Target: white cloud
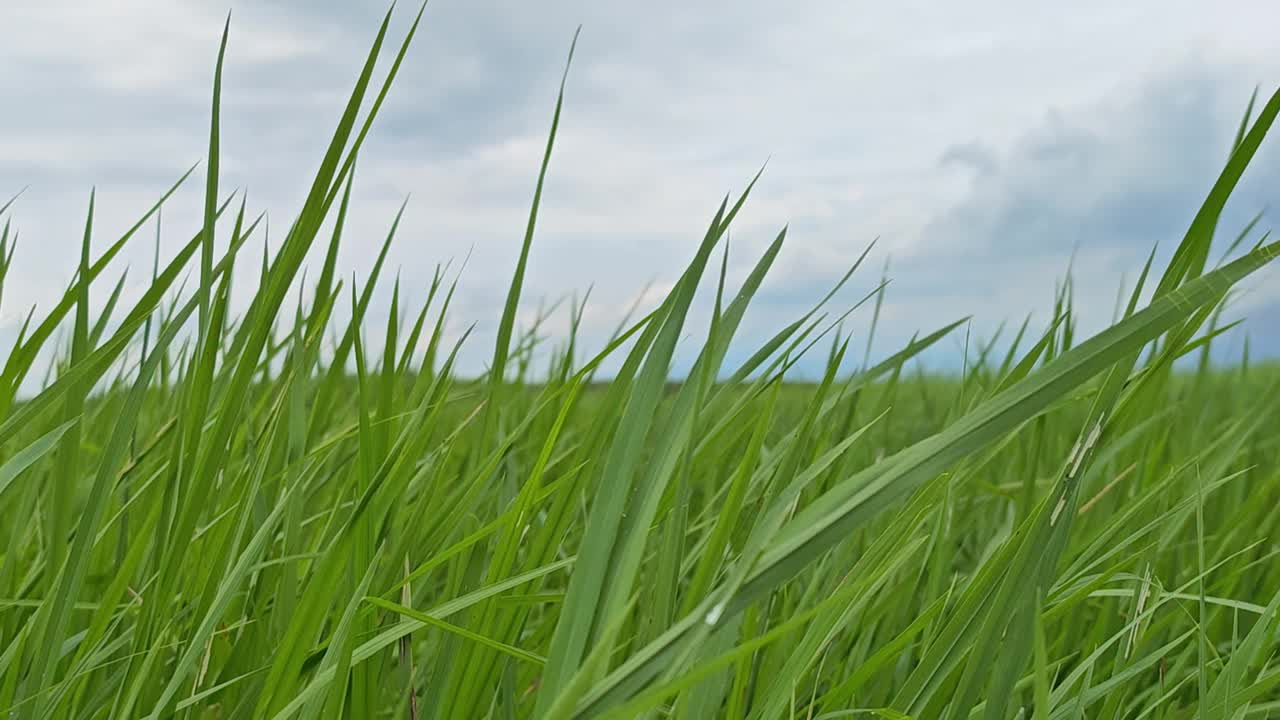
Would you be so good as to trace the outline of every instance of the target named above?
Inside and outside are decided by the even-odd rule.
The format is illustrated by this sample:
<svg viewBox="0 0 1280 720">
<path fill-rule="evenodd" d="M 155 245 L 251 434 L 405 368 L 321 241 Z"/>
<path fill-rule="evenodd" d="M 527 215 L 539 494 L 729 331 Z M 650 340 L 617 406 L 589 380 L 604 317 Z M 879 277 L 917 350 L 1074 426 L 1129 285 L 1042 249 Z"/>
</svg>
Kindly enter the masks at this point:
<svg viewBox="0 0 1280 720">
<path fill-rule="evenodd" d="M 365 270 L 403 196 L 413 198 L 389 262 L 403 269 L 406 294 L 419 298 L 435 263 L 473 253 L 458 297 L 458 319 L 480 323 L 468 363 L 480 363 L 514 264 L 569 38 L 578 22 L 584 24 L 525 289 L 529 305 L 595 284 L 588 322 L 599 340 L 647 282 L 669 283 L 684 266 L 723 192 L 741 187 L 768 157 L 769 168 L 733 235 L 733 275 L 739 278 L 785 222 L 791 224 L 789 242 L 743 334 L 757 337 L 816 298 L 875 236 L 882 240 L 849 299 L 875 284 L 885 252 L 894 255 L 894 283 L 882 328 L 886 343 L 973 311 L 990 326 L 1046 305 L 1072 244 L 1082 244 L 1076 267 L 1087 305 L 1110 308 L 1118 275 L 1154 237 L 1171 244 L 1194 208 L 1185 204 L 1211 180 L 1233 120 L 1253 84 L 1280 79 L 1272 34 L 1280 9 L 1241 0 L 1210 7 L 1199 2 L 1081 3 L 1053 8 L 982 1 L 953 7 L 931 3 L 736 3 L 733 12 L 671 0 L 649 5 L 565 1 L 533 4 L 491 1 L 430 4 L 421 33 L 361 160 L 343 271 Z M 127 226 L 174 178 L 205 153 L 209 83 L 225 9 L 203 0 L 124 0 L 108 3 L 17 0 L 8 4 L 0 43 L 0 196 L 32 185 L 14 211 L 25 238 L 16 260 L 24 275 L 6 290 L 4 315 L 53 296 L 70 276 L 89 186 L 99 186 L 100 239 Z M 248 186 L 252 206 L 269 209 L 277 234 L 296 210 L 384 9 L 380 3 L 257 1 L 235 7 L 224 91 L 224 188 Z M 168 249 L 194 229 L 201 188 L 197 178 L 167 212 Z M 141 242 L 121 263 L 149 267 L 150 244 Z M 393 28 L 402 31 L 413 9 L 402 5 Z M 1265 293 L 1253 293 L 1250 308 L 1271 307 Z M 1181 106 L 1171 87 L 1197 93 Z M 1009 233 L 1018 234 L 1016 258 L 1009 258 Z"/>
</svg>

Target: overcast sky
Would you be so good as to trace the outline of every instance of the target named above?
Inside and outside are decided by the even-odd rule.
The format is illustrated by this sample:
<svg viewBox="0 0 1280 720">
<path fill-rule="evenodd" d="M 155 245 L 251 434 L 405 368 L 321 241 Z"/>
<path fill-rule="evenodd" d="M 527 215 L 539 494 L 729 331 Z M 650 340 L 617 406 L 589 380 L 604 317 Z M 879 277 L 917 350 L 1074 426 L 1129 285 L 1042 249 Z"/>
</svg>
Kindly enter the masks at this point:
<svg viewBox="0 0 1280 720">
<path fill-rule="evenodd" d="M 882 355 L 911 336 L 972 313 L 979 338 L 1032 312 L 1043 323 L 1071 256 L 1083 328 L 1094 329 L 1110 318 L 1122 276 L 1132 279 L 1153 243 L 1172 250 L 1221 166 L 1251 90 L 1269 94 L 1280 80 L 1273 28 L 1280 27 L 1280 3 L 1155 0 L 1071 3 L 657 2 L 434 0 L 358 169 L 351 228 L 341 258 L 344 273 L 366 271 L 398 205 L 409 196 L 406 217 L 389 259 L 410 299 L 421 299 L 436 263 L 472 256 L 460 282 L 453 329 L 478 324 L 465 362 L 481 370 L 518 249 L 570 37 L 583 24 L 525 289 L 525 321 L 539 305 L 594 287 L 584 326 L 588 343 L 601 341 L 648 284 L 652 300 L 682 270 L 723 194 L 740 189 L 767 159 L 766 173 L 732 234 L 731 277 L 739 278 L 783 225 L 790 223 L 788 242 L 742 333 L 748 342 L 797 317 L 879 236 L 877 248 L 841 300 L 847 306 L 875 285 L 888 257 L 891 283 L 875 345 Z M 0 19 L 0 202 L 27 186 L 11 213 L 22 238 L 0 309 L 0 332 L 11 338 L 30 305 L 58 297 L 73 271 L 90 187 L 98 187 L 97 248 L 119 234 L 205 151 L 213 62 L 227 4 L 221 0 L 5 0 Z M 223 101 L 223 188 L 248 188 L 250 206 L 268 211 L 277 235 L 296 211 L 386 5 L 354 0 L 242 0 L 234 6 Z M 1255 349 L 1280 357 L 1280 272 L 1251 280 L 1229 314 L 1247 315 Z M 1252 214 L 1280 200 L 1279 135 L 1265 145 L 1234 200 L 1221 233 L 1232 235 Z M 195 181 L 166 209 L 163 247 L 171 250 L 196 230 L 203 183 Z M 144 289 L 151 251 L 145 240 L 120 258 L 132 271 L 127 293 Z M 861 344 L 870 311 L 857 314 L 848 327 Z M 416 8 L 405 2 L 394 27 L 401 31 Z M 946 349 L 954 361 L 962 335 Z"/>
</svg>

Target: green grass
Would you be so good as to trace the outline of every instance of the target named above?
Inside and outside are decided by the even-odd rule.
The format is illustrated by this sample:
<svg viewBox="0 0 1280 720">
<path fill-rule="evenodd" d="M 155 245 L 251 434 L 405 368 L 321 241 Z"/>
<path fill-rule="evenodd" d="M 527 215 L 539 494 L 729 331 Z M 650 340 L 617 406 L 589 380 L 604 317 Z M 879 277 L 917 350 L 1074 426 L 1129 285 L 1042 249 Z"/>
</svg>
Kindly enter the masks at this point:
<svg viewBox="0 0 1280 720">
<path fill-rule="evenodd" d="M 855 366 L 838 322 L 848 310 L 878 316 L 883 284 L 852 309 L 822 301 L 733 366 L 727 351 L 786 238 L 782 230 L 740 288 L 725 287 L 725 237 L 752 189 L 715 209 L 677 284 L 652 313 L 623 325 L 604 348 L 585 347 L 575 332 L 582 305 L 546 367 L 531 360 L 537 337 L 514 322 L 563 100 L 563 85 L 487 375 L 463 380 L 443 331 L 455 285 L 439 272 L 422 307 L 402 306 L 398 284 L 389 319 L 368 315 L 387 245 L 371 274 L 348 286 L 334 272 L 358 154 L 413 35 L 389 47 L 384 22 L 305 199 L 242 312 L 230 307 L 232 269 L 244 244 L 262 232 L 243 199 L 219 194 L 219 83 L 214 87 L 203 221 L 176 256 L 158 259 L 149 289 L 130 307 L 103 273 L 126 244 L 146 241 L 168 194 L 103 251 L 90 206 L 76 277 L 57 306 L 29 318 L 0 375 L 0 716 L 18 718 L 904 718 L 1124 718 L 1229 720 L 1280 715 L 1280 559 L 1273 539 L 1280 530 L 1280 367 L 1208 362 L 1230 288 L 1280 254 L 1280 246 L 1248 228 L 1217 266 L 1208 260 L 1222 208 L 1280 110 L 1280 93 L 1247 114 L 1225 167 L 1166 268 L 1148 266 L 1118 322 L 1087 340 L 1077 336 L 1068 283 L 1047 327 L 974 349 L 961 374 L 923 375 L 913 360 L 964 323 L 947 316 L 879 364 Z M 822 381 L 795 385 L 783 377 L 804 354 L 827 354 Z M 692 327 L 688 311 L 698 288 L 715 289 L 710 327 Z M 678 343 L 697 357 L 683 382 L 669 382 Z M 5 218 L 0 279 L 12 270 L 13 235 Z M 325 252 L 294 304 L 309 251 Z M 184 290 L 178 280 L 195 267 L 199 285 Z M 606 359 L 620 366 L 614 378 L 598 376 Z"/>
</svg>

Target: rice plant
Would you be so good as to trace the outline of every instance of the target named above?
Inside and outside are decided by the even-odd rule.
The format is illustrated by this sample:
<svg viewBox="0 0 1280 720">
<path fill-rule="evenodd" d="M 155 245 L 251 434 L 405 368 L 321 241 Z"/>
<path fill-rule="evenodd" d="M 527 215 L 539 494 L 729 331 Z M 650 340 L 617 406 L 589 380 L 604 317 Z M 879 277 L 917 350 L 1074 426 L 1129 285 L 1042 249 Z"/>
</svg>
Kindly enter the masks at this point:
<svg viewBox="0 0 1280 720">
<path fill-rule="evenodd" d="M 1209 261 L 1223 208 L 1280 111 L 1280 92 L 1247 113 L 1227 162 L 1164 269 L 1149 258 L 1116 323 L 1081 339 L 1066 284 L 1045 328 L 1023 326 L 1010 342 L 982 344 L 959 375 L 916 373 L 914 360 L 965 323 L 947 316 L 878 363 L 855 365 L 839 321 L 849 312 L 878 313 L 882 284 L 852 307 L 834 305 L 834 291 L 732 366 L 728 351 L 787 237 L 781 229 L 740 287 L 726 287 L 726 236 L 753 190 L 728 197 L 709 217 L 672 290 L 645 316 L 625 321 L 603 347 L 586 347 L 576 332 L 583 304 L 547 362 L 532 362 L 539 333 L 515 322 L 565 92 L 555 98 L 545 153 L 486 373 L 468 379 L 456 367 L 461 340 L 445 339 L 457 277 L 437 272 L 420 307 L 402 306 L 398 283 L 388 318 L 369 312 L 397 217 L 371 273 L 351 285 L 335 271 L 340 242 L 370 242 L 344 233 L 357 159 L 422 18 L 395 44 L 384 19 L 308 191 L 242 309 L 231 306 L 231 272 L 264 225 L 242 196 L 219 185 L 220 76 L 229 34 L 218 52 L 207 157 L 115 239 L 98 235 L 90 196 L 79 263 L 60 301 L 29 316 L 0 373 L 0 711 L 6 718 L 807 718 L 1239 719 L 1280 715 L 1280 560 L 1274 538 L 1280 518 L 1280 369 L 1247 359 L 1231 367 L 1209 362 L 1229 290 L 1280 254 L 1280 245 L 1246 227 L 1217 265 Z M 128 243 L 146 243 L 170 194 L 204 176 L 204 216 L 175 255 L 158 258 L 148 287 L 130 307 L 104 272 Z M 13 270 L 12 202 L 1 205 L 0 281 Z M 694 328 L 689 311 L 699 288 L 715 292 L 710 326 Z M 828 358 L 819 382 L 795 382 L 793 366 L 815 352 Z M 686 375 L 671 383 L 674 354 L 692 342 L 696 359 Z M 320 268 L 303 269 L 311 250 L 324 251 Z"/>
</svg>

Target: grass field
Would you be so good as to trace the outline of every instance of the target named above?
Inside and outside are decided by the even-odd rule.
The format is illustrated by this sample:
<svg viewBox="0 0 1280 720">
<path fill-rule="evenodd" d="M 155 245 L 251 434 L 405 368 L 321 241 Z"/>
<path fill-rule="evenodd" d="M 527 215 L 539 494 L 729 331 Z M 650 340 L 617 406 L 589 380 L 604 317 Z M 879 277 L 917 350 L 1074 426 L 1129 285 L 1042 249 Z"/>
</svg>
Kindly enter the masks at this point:
<svg viewBox="0 0 1280 720">
<path fill-rule="evenodd" d="M 1229 367 L 1209 362 L 1228 290 L 1280 253 L 1260 230 L 1216 227 L 1224 204 L 1280 110 L 1280 93 L 1250 109 L 1224 169 L 1166 267 L 1147 266 L 1115 324 L 1088 339 L 1078 336 L 1067 289 L 1047 323 L 971 349 L 962 373 L 920 374 L 915 356 L 965 327 L 946 316 L 881 362 L 852 371 L 866 341 L 839 332 L 844 307 L 817 305 L 733 367 L 724 358 L 749 304 L 783 244 L 783 231 L 741 287 L 725 287 L 720 249 L 747 193 L 715 209 L 678 282 L 653 312 L 623 324 L 606 347 L 585 347 L 571 332 L 547 363 L 531 361 L 534 337 L 514 323 L 556 122 L 513 273 L 512 280 L 487 375 L 463 380 L 453 367 L 458 344 L 442 340 L 454 284 L 439 274 L 423 307 L 394 304 L 390 319 L 367 312 L 382 266 L 354 286 L 335 277 L 355 158 L 412 37 L 392 43 L 384 24 L 287 238 L 263 261 L 237 252 L 262 229 L 240 200 L 218 184 L 220 80 L 214 91 L 204 219 L 177 255 L 159 258 L 149 289 L 130 307 L 104 270 L 127 243 L 147 243 L 160 201 L 122 238 L 97 235 L 90 206 L 79 268 L 60 303 L 31 316 L 0 373 L 0 716 L 8 718 L 910 718 L 1231 720 L 1280 716 L 1280 526 L 1280 368 L 1243 360 Z M 243 312 L 229 307 L 232 264 L 262 263 L 260 280 Z M 786 383 L 785 372 L 805 353 L 828 358 L 821 382 Z M 698 286 L 716 297 L 709 328 L 685 322 Z M 678 340 L 698 356 L 683 382 L 668 382 Z M 5 224 L 0 277 L 12 272 L 13 235 Z M 323 250 L 298 302 L 304 258 Z M 878 314 L 880 288 L 854 311 Z M 596 372 L 607 359 L 621 367 L 613 378 Z"/>
</svg>

